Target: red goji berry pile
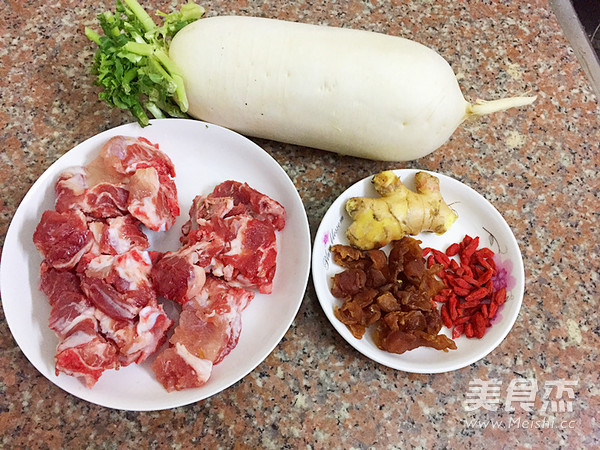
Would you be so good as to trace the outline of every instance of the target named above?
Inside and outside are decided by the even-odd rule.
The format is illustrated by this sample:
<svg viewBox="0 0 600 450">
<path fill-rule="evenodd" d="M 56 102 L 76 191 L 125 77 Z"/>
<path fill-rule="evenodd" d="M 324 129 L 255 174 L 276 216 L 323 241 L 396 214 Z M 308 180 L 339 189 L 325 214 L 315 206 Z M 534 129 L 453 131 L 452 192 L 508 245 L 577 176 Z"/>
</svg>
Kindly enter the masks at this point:
<svg viewBox="0 0 600 450">
<path fill-rule="evenodd" d="M 461 242 L 450 245 L 445 252 L 426 247 L 423 251 L 424 258 L 428 256 L 427 262 L 429 267 L 435 264 L 443 266 L 437 275 L 443 280 L 447 287 L 433 298 L 437 303 L 442 303 L 441 312 L 442 322 L 447 328 L 452 329 L 452 338 L 456 339 L 463 334 L 469 338 L 483 338 L 487 328 L 491 326 L 491 320 L 496 314 L 499 306 L 506 302 L 506 288 L 494 289 L 493 278 L 497 271 L 493 258 L 494 252 L 486 247 L 479 248 L 479 237 L 472 238 L 467 234 Z"/>
</svg>

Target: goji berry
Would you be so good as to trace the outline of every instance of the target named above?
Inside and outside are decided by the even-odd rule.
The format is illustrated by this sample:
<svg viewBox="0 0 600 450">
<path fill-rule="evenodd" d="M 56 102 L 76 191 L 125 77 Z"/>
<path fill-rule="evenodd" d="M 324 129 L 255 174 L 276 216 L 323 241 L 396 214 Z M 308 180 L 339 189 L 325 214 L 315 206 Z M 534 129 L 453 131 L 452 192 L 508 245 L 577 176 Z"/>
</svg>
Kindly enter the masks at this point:
<svg viewBox="0 0 600 450">
<path fill-rule="evenodd" d="M 457 318 L 454 322 L 455 326 L 464 324 L 469 321 L 472 317 L 473 316 L 464 316 Z"/>
<path fill-rule="evenodd" d="M 484 248 L 486 247 L 476 250 L 475 254 L 484 258 L 491 258 L 494 256 L 494 252 L 488 248 Z"/>
<path fill-rule="evenodd" d="M 451 245 L 446 249 L 446 255 L 450 257 L 457 255 L 460 249 L 460 245 L 457 243 L 455 243 Z"/>
<path fill-rule="evenodd" d="M 457 286 L 466 289 L 470 290 L 474 287 L 462 278 L 458 278 L 458 277 L 453 280 L 454 286 Z"/>
<path fill-rule="evenodd" d="M 466 281 L 468 283 L 473 286 L 480 286 L 480 285 L 479 281 L 474 278 L 473 277 L 466 274 L 462 276 L 462 279 Z"/>
<path fill-rule="evenodd" d="M 440 311 L 441 315 L 442 322 L 447 328 L 451 328 L 452 326 L 452 321 L 449 314 L 447 307 L 447 303 L 442 306 L 442 307 Z"/>
<path fill-rule="evenodd" d="M 485 284 L 486 283 L 492 278 L 494 274 L 493 270 L 489 269 L 488 270 L 484 272 L 481 276 L 477 278 L 477 281 L 480 286 Z"/>
<path fill-rule="evenodd" d="M 464 331 L 465 335 L 467 338 L 472 338 L 474 335 L 472 322 L 467 322 L 464 327 Z"/>
<path fill-rule="evenodd" d="M 465 300 L 468 302 L 474 301 L 478 301 L 482 299 L 488 295 L 488 289 L 484 287 L 475 290 L 465 297 Z"/>
<path fill-rule="evenodd" d="M 504 303 L 506 299 L 506 289 L 503 287 L 494 293 L 494 302 L 500 305 L 504 304 Z"/>
<path fill-rule="evenodd" d="M 456 295 L 463 297 L 465 297 L 470 294 L 471 290 L 470 289 L 466 289 L 459 286 L 454 286 L 453 289 Z"/>
<path fill-rule="evenodd" d="M 460 305 L 463 309 L 476 308 L 480 309 L 481 304 L 479 300 L 476 300 L 468 302 L 464 302 Z"/>
<path fill-rule="evenodd" d="M 473 330 L 474 334 L 477 338 L 481 338 L 485 334 L 486 322 L 481 312 L 478 312 L 474 314 L 472 324 L 473 322 Z"/>
<path fill-rule="evenodd" d="M 465 275 L 475 278 L 473 271 L 473 269 L 467 264 L 463 264 L 462 261 L 460 265 L 463 270 Z"/>
<path fill-rule="evenodd" d="M 490 280 L 481 287 L 487 289 L 488 293 L 488 294 L 492 294 L 494 291 L 493 283 L 492 280 Z"/>
<path fill-rule="evenodd" d="M 449 298 L 448 305 L 449 309 L 450 317 L 452 321 L 456 320 L 458 316 L 457 307 L 458 300 L 456 296 L 452 296 Z"/>
<path fill-rule="evenodd" d="M 484 317 L 484 318 L 488 318 L 489 313 L 488 312 L 488 306 L 485 304 L 484 303 L 481 307 L 481 312 Z"/>
<path fill-rule="evenodd" d="M 461 242 L 460 245 L 461 249 L 464 249 L 472 240 L 472 239 L 469 235 L 465 235 L 465 236 Z"/>
<path fill-rule="evenodd" d="M 479 244 L 479 237 L 474 237 L 476 238 L 471 239 L 467 245 L 465 246 L 460 254 L 461 260 L 469 261 L 472 255 L 473 255 L 477 248 Z"/>
<path fill-rule="evenodd" d="M 450 263 L 450 259 L 442 252 L 437 250 L 433 250 L 432 252 L 435 259 L 435 260 L 445 268 L 449 268 L 448 267 Z"/>
<path fill-rule="evenodd" d="M 436 302 L 440 303 L 444 303 L 447 302 L 449 297 L 447 296 L 439 295 L 434 296 L 433 300 Z"/>
<path fill-rule="evenodd" d="M 496 302 L 492 301 L 489 306 L 489 311 L 488 316 L 489 318 L 493 318 L 494 317 L 496 313 L 498 308 L 498 304 Z"/>
<path fill-rule="evenodd" d="M 452 332 L 452 338 L 454 339 L 458 339 L 456 338 L 460 337 L 464 330 L 464 325 L 462 324 L 455 326 Z"/>
<path fill-rule="evenodd" d="M 450 262 L 450 264 L 449 268 L 455 272 L 460 268 L 460 266 L 456 260 L 454 259 L 453 258 Z"/>
</svg>

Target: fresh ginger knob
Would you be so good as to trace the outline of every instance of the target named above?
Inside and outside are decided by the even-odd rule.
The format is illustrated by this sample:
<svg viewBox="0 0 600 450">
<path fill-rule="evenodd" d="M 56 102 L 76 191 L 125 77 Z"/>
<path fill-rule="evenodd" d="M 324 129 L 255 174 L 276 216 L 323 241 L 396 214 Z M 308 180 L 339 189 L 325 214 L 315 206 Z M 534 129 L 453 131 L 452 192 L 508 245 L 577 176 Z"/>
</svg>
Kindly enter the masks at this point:
<svg viewBox="0 0 600 450">
<path fill-rule="evenodd" d="M 382 196 L 379 198 L 353 197 L 346 202 L 346 210 L 353 220 L 347 231 L 347 237 L 351 245 L 364 250 L 382 247 L 394 240 L 400 239 L 406 235 L 416 235 L 423 231 L 429 231 L 438 234 L 442 234 L 447 231 L 457 218 L 456 214 L 451 210 L 442 197 L 439 186 L 439 179 L 425 172 L 419 172 L 415 175 L 416 193 L 408 189 L 392 171 L 384 171 L 374 176 L 372 180 L 375 190 Z"/>
</svg>

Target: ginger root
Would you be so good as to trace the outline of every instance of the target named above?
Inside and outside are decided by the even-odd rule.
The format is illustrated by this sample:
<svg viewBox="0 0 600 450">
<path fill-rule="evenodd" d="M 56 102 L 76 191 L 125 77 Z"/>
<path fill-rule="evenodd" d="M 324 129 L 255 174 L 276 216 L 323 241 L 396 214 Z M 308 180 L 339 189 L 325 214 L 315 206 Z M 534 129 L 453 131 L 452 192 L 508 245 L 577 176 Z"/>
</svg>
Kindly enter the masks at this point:
<svg viewBox="0 0 600 450">
<path fill-rule="evenodd" d="M 416 193 L 408 189 L 392 171 L 384 171 L 374 176 L 372 180 L 376 191 L 380 194 L 382 198 L 353 197 L 346 202 L 346 210 L 353 220 L 347 231 L 347 238 L 352 246 L 365 250 L 383 247 L 392 241 L 400 239 L 406 235 L 416 235 L 423 231 L 430 231 L 438 234 L 442 234 L 447 231 L 458 217 L 443 200 L 439 187 L 439 179 L 425 172 L 419 172 L 415 175 Z"/>
</svg>

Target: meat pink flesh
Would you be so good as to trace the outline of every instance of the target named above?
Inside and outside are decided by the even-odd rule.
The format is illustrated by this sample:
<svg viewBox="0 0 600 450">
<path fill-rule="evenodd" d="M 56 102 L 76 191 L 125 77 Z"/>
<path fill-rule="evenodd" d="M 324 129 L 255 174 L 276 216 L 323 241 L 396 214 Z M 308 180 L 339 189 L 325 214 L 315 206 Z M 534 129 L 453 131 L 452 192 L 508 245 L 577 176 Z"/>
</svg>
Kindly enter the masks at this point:
<svg viewBox="0 0 600 450">
<path fill-rule="evenodd" d="M 102 255 L 90 260 L 85 268 L 82 268 L 81 285 L 83 291 L 93 305 L 112 318 L 119 320 L 130 320 L 135 318 L 143 307 L 149 303 L 155 301 L 156 295 L 152 287 L 149 277 L 151 266 L 151 262 L 147 253 L 133 249 L 121 255 L 112 256 Z"/>
<path fill-rule="evenodd" d="M 91 388 L 105 370 L 144 361 L 162 345 L 173 322 L 158 303 L 156 293 L 149 278 L 151 265 L 162 256 L 157 252 L 145 252 L 150 243 L 141 228 L 142 223 L 154 230 L 164 230 L 170 227 L 179 213 L 176 186 L 171 177 L 175 176 L 175 169 L 169 157 L 146 139 L 118 136 L 109 140 L 95 159 L 86 166 L 64 170 L 55 184 L 55 210 L 44 212 L 33 236 L 34 243 L 42 256 L 40 289 L 47 295 L 51 308 L 48 324 L 60 340 L 55 357 L 55 372 L 80 377 Z M 195 266 L 193 270 L 204 276 L 203 268 Z"/>
<path fill-rule="evenodd" d="M 125 253 L 132 249 L 145 250 L 150 246 L 146 236 L 140 228 L 141 223 L 128 214 L 128 215 L 112 218 L 102 221 L 90 222 L 89 228 L 94 237 L 96 254 L 116 255 Z"/>
<path fill-rule="evenodd" d="M 118 366 L 116 350 L 114 346 L 97 333 L 87 333 L 84 331 L 77 331 L 66 338 L 58 345 L 55 358 L 55 370 L 56 374 L 63 373 L 83 379 L 89 389 L 94 385 L 105 370 L 117 368 Z"/>
<path fill-rule="evenodd" d="M 181 361 L 181 350 L 177 352 L 172 350 L 178 346 L 182 347 L 195 358 L 209 361 L 213 364 L 218 364 L 237 344 L 241 330 L 241 312 L 253 298 L 254 294 L 241 288 L 234 287 L 223 280 L 209 275 L 199 295 L 184 304 L 179 321 L 170 340 L 171 347 L 160 354 L 153 365 L 153 369 L 167 390 L 198 387 L 197 377 L 190 374 Z"/>
<path fill-rule="evenodd" d="M 100 155 L 106 166 L 122 174 L 131 175 L 138 169 L 142 168 L 153 167 L 159 172 L 174 177 L 175 175 L 175 169 L 171 159 L 156 146 L 143 137 L 135 137 L 115 136 L 106 143 L 101 150 Z"/>
<path fill-rule="evenodd" d="M 130 178 L 129 188 L 128 211 L 136 218 L 149 228 L 155 231 L 162 231 L 167 230 L 172 226 L 180 212 L 177 199 L 177 192 L 175 184 L 172 179 L 166 175 L 159 172 L 153 167 L 138 169 Z"/>
<path fill-rule="evenodd" d="M 197 388 L 203 386 L 208 380 L 212 372 L 212 364 L 210 361 L 193 356 L 182 345 L 167 348 L 160 353 L 152 364 L 152 368 L 158 380 L 168 392 L 192 388 Z"/>
<path fill-rule="evenodd" d="M 281 204 L 267 196 L 252 188 L 246 183 L 242 183 L 235 181 L 229 180 L 220 184 L 216 187 L 211 195 L 213 197 L 233 197 L 234 205 L 239 206 L 243 206 L 247 213 L 259 219 L 268 221 L 274 226 L 276 230 L 281 231 L 285 225 L 286 215 L 285 210 Z"/>
<path fill-rule="evenodd" d="M 152 282 L 157 294 L 169 300 L 182 304 L 186 303 L 190 299 L 197 296 L 204 284 L 206 277 L 204 269 L 197 264 L 197 252 L 192 248 L 182 248 L 175 252 L 168 252 L 153 265 L 151 272 Z"/>
<path fill-rule="evenodd" d="M 56 333 L 59 340 L 55 360 L 55 369 L 57 376 L 60 372 L 77 377 L 82 378 L 88 387 L 92 387 L 97 381 L 104 370 L 118 367 L 117 354 L 111 343 L 99 334 L 97 321 L 94 314 L 96 310 L 84 295 L 78 284 L 78 276 L 68 271 L 60 271 L 43 264 L 41 274 L 40 288 L 48 297 L 52 307 L 49 319 L 49 327 Z"/>
<path fill-rule="evenodd" d="M 33 236 L 33 242 L 48 265 L 61 269 L 68 269 L 73 268 L 90 248 L 92 244 L 92 236 L 88 229 L 85 217 L 80 211 L 69 211 L 61 213 L 49 210 L 44 212 Z"/>
<path fill-rule="evenodd" d="M 138 317 L 134 320 L 116 320 L 97 309 L 96 314 L 102 333 L 114 342 L 119 350 L 119 362 L 121 366 L 126 366 L 132 363 L 140 364 L 158 349 L 166 341 L 166 333 L 173 323 L 163 310 L 162 306 L 155 304 L 149 304 L 140 310 Z"/>
</svg>

